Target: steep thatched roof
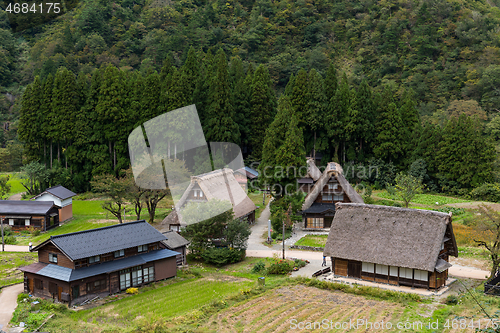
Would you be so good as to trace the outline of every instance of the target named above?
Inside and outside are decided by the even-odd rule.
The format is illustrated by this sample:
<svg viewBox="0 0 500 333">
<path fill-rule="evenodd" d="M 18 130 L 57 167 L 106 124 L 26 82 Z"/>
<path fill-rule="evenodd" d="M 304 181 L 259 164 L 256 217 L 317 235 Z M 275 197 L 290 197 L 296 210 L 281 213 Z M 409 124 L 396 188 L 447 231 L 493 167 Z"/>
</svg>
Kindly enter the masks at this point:
<svg viewBox="0 0 500 333">
<path fill-rule="evenodd" d="M 433 271 L 439 265 L 438 256 L 446 234 L 450 236 L 454 248 L 452 252 L 456 257 L 458 253 L 452 227 L 451 215 L 441 212 L 384 206 L 347 203 L 337 203 L 335 216 L 332 223 L 324 252 L 326 256 L 379 264 Z"/>
<path fill-rule="evenodd" d="M 246 215 L 257 209 L 255 205 L 242 188 L 234 177 L 233 170 L 226 168 L 199 175 L 191 177 L 191 182 L 176 206 L 177 210 L 185 204 L 191 190 L 197 183 L 208 201 L 212 199 L 225 200 L 232 203 L 235 218 L 238 218 Z"/>
<path fill-rule="evenodd" d="M 364 203 L 362 198 L 354 189 L 345 178 L 343 174 L 343 170 L 341 166 L 334 162 L 330 162 L 325 170 L 319 179 L 315 184 L 312 189 L 306 197 L 304 203 L 302 207 L 302 211 L 306 210 L 311 206 L 318 196 L 331 177 L 335 177 L 341 186 L 344 193 L 348 196 L 349 200 L 353 203 Z"/>
<path fill-rule="evenodd" d="M 162 221 L 160 224 L 161 227 L 166 229 L 169 230 L 169 226 L 172 225 L 180 225 L 181 223 L 179 216 L 177 213 L 176 209 L 174 208 Z"/>
<path fill-rule="evenodd" d="M 308 177 L 312 178 L 315 182 L 316 181 L 321 177 L 321 172 L 317 166 L 316 165 L 314 159 L 310 157 L 311 158 L 307 158 L 307 169 Z"/>
</svg>

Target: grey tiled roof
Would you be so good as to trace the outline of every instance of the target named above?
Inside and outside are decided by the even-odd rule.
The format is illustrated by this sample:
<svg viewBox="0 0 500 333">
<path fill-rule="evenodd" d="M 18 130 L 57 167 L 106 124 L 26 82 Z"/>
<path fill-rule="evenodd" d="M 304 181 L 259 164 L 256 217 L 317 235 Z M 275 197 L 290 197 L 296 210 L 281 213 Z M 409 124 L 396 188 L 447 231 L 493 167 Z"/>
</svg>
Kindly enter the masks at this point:
<svg viewBox="0 0 500 333">
<path fill-rule="evenodd" d="M 13 214 L 36 215 L 44 215 L 54 206 L 55 206 L 53 201 L 30 201 L 8 200 L 0 200 L 0 214 L 4 215 L 7 214 Z"/>
<path fill-rule="evenodd" d="M 119 250 L 152 243 L 164 240 L 167 238 L 145 221 L 137 221 L 124 223 L 106 227 L 55 236 L 51 236 L 50 241 L 55 245 L 72 260 L 76 260 L 80 259 L 112 252 Z"/>
<path fill-rule="evenodd" d="M 33 273 L 40 275 L 59 280 L 68 282 L 112 272 L 145 264 L 154 261 L 171 257 L 175 257 L 178 253 L 167 249 L 162 249 L 160 250 L 154 251 L 121 259 L 105 262 L 87 267 L 76 269 L 72 269 L 52 264 L 45 264 L 46 266 Z M 34 264 L 20 268 L 20 270 L 30 272 L 34 270 L 31 266 L 40 264 L 36 263 Z"/>
<path fill-rule="evenodd" d="M 190 242 L 173 230 L 169 230 L 171 231 L 163 232 L 163 233 L 167 238 L 166 240 L 162 241 L 162 243 L 172 250 L 186 245 L 190 243 Z"/>
<path fill-rule="evenodd" d="M 48 187 L 45 191 L 34 197 L 32 198 L 34 199 L 40 196 L 45 193 L 49 193 L 55 196 L 60 199 L 64 200 L 72 197 L 77 195 L 77 194 L 66 188 L 61 185 L 56 186 L 49 188 Z"/>
</svg>

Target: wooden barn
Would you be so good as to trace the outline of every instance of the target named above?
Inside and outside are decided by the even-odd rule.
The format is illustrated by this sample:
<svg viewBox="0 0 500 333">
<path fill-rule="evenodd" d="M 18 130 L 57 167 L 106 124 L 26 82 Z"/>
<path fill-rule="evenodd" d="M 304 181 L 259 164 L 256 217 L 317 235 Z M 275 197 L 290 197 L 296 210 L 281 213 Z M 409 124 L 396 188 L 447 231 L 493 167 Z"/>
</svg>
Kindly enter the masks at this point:
<svg viewBox="0 0 500 333">
<path fill-rule="evenodd" d="M 302 217 L 303 215 L 302 228 L 305 230 L 309 229 L 313 230 L 330 228 L 335 212 L 335 204 L 339 202 L 348 203 L 358 203 L 363 204 L 364 202 L 362 198 L 349 183 L 344 176 L 342 168 L 339 164 L 332 162 L 328 163 L 327 167 L 318 178 L 319 169 L 315 165 L 312 159 L 308 159 L 308 174 L 310 174 L 311 180 L 317 179 L 309 190 L 302 207 Z M 302 184 L 302 189 L 307 184 Z"/>
<path fill-rule="evenodd" d="M 445 285 L 448 277 L 448 268 L 452 266 L 449 262 L 449 256 L 458 256 L 458 252 L 453 231 L 451 214 L 433 211 L 351 203 L 337 203 L 336 211 L 324 251 L 324 256 L 331 257 L 332 263 L 332 270 L 335 275 L 356 278 L 364 280 L 390 284 L 431 289 L 437 289 Z"/>
<path fill-rule="evenodd" d="M 30 228 L 34 228 L 43 231 L 59 226 L 59 212 L 60 206 L 56 205 L 53 201 L 30 201 L 8 200 L 0 200 L 0 217 L 3 218 L 5 224 L 11 225 L 12 230 L 21 230 Z"/>
<path fill-rule="evenodd" d="M 58 185 L 47 189 L 43 192 L 32 198 L 36 201 L 53 201 L 56 205 L 60 207 L 59 212 L 59 221 L 62 222 L 69 220 L 73 217 L 72 210 L 72 197 L 76 196 L 76 193 L 73 192 L 60 185 Z"/>
<path fill-rule="evenodd" d="M 235 218 L 246 219 L 250 223 L 255 222 L 255 214 L 256 206 L 238 183 L 234 175 L 233 170 L 226 168 L 191 177 L 191 182 L 175 207 L 182 207 L 190 202 L 205 202 L 213 199 L 224 200 L 230 202 L 233 208 Z M 182 218 L 179 218 L 181 226 L 182 224 Z"/>
<path fill-rule="evenodd" d="M 176 276 L 177 270 L 176 257 L 179 253 L 166 249 L 162 242 L 167 238 L 145 221 L 141 220 L 90 230 L 54 236 L 32 249 L 38 252 L 38 262 L 18 269 L 24 272 L 24 291 L 38 297 L 49 298 L 72 305 L 98 296 L 102 297 L 119 292 L 131 287 L 135 287 Z"/>
</svg>

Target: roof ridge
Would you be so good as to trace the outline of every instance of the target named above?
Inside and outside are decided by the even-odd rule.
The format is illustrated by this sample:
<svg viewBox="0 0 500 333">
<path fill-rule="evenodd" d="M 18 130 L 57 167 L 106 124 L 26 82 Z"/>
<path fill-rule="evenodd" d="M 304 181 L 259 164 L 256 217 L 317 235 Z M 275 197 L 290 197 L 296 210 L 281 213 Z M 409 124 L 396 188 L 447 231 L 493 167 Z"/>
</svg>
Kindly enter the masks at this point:
<svg viewBox="0 0 500 333">
<path fill-rule="evenodd" d="M 404 212 L 413 211 L 418 211 L 422 212 L 441 216 L 445 217 L 447 216 L 451 216 L 447 213 L 441 212 L 433 210 L 429 210 L 416 208 L 396 207 L 397 206 L 376 205 L 372 204 L 350 203 L 345 203 L 339 202 L 338 204 L 337 202 L 338 207 L 336 208 L 340 209 L 344 207 L 362 207 L 366 208 L 385 209 Z"/>
<path fill-rule="evenodd" d="M 136 223 L 140 223 L 144 222 L 148 224 L 149 225 L 149 223 L 148 223 L 143 219 L 144 220 L 139 220 L 128 222 L 116 224 L 114 225 L 97 228 L 80 231 L 69 233 L 59 235 L 51 236 L 50 235 L 50 239 L 53 239 L 65 237 L 71 235 L 81 234 L 106 229 L 132 224 Z"/>
</svg>

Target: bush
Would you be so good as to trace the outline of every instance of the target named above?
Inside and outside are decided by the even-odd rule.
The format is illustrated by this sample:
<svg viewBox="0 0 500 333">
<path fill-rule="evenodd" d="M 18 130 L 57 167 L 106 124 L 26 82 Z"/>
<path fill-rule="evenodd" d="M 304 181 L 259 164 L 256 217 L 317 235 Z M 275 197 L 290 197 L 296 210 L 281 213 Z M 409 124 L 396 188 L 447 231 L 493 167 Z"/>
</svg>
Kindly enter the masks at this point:
<svg viewBox="0 0 500 333">
<path fill-rule="evenodd" d="M 265 270 L 265 263 L 262 261 L 260 261 L 256 263 L 252 269 L 252 273 L 257 273 L 261 272 Z"/>
<path fill-rule="evenodd" d="M 449 295 L 446 299 L 446 304 L 450 305 L 454 305 L 458 304 L 458 297 L 455 295 Z"/>
<path fill-rule="evenodd" d="M 138 288 L 128 288 L 126 291 L 127 294 L 138 294 Z"/>
<path fill-rule="evenodd" d="M 10 226 L 8 225 L 4 225 L 4 236 L 8 236 L 12 235 L 12 231 Z"/>
<path fill-rule="evenodd" d="M 293 266 L 293 261 L 280 259 L 275 259 L 273 263 L 267 268 L 267 274 L 277 274 L 282 275 L 287 274 L 293 270 L 294 264 Z"/>
<path fill-rule="evenodd" d="M 238 262 L 243 260 L 245 255 L 245 250 L 240 250 L 229 248 L 208 248 L 201 254 L 202 260 L 206 263 L 212 264 L 219 267 L 224 265 Z"/>
<path fill-rule="evenodd" d="M 4 240 L 5 244 L 11 245 L 15 245 L 17 242 L 16 237 L 12 235 L 10 236 L 4 237 Z"/>
<path fill-rule="evenodd" d="M 271 238 L 276 240 L 277 241 L 281 241 L 282 239 L 282 231 L 273 231 L 271 235 Z M 285 230 L 285 239 L 287 239 L 291 237 L 292 233 L 293 232 L 289 230 Z"/>
<path fill-rule="evenodd" d="M 476 200 L 480 200 L 494 202 L 499 202 L 500 200 L 500 183 L 486 183 L 476 188 L 470 192 L 470 197 Z"/>
</svg>

